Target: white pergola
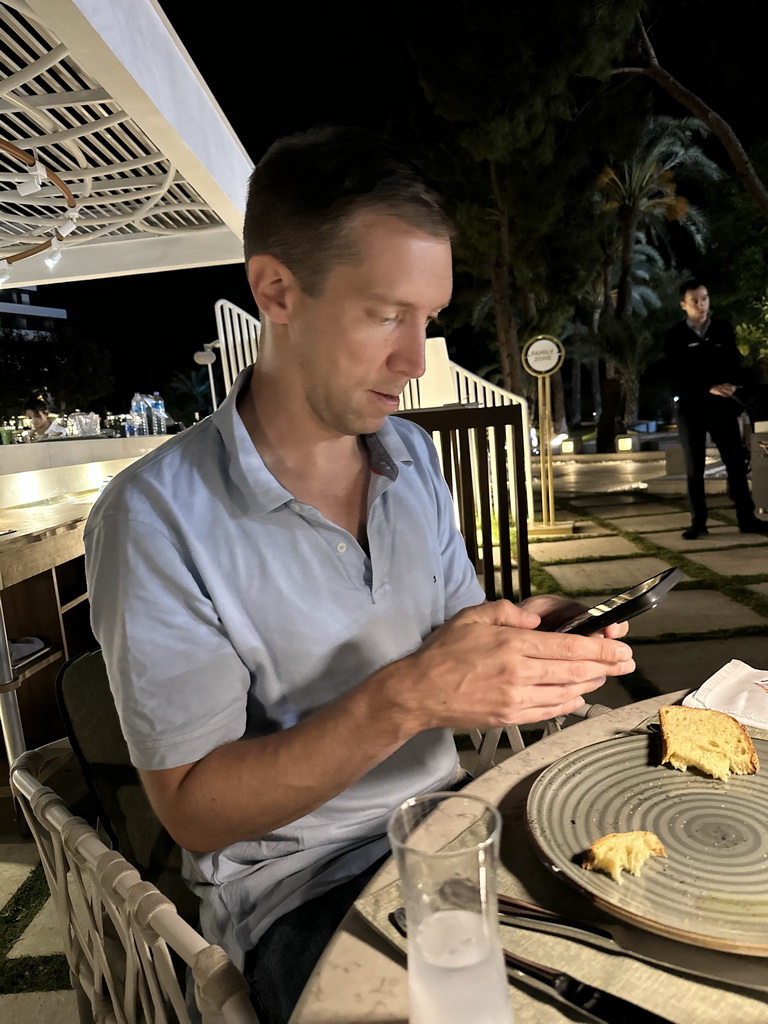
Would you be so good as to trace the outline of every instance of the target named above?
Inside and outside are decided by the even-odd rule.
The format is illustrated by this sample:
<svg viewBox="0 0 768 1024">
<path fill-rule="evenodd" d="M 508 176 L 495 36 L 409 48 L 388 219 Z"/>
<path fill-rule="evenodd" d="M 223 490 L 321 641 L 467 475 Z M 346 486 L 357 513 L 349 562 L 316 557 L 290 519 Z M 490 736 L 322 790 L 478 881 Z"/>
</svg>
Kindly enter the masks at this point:
<svg viewBox="0 0 768 1024">
<path fill-rule="evenodd" d="M 9 288 L 242 262 L 241 231 L 247 180 L 252 163 L 156 0 L 0 0 L 0 278 Z"/>
</svg>

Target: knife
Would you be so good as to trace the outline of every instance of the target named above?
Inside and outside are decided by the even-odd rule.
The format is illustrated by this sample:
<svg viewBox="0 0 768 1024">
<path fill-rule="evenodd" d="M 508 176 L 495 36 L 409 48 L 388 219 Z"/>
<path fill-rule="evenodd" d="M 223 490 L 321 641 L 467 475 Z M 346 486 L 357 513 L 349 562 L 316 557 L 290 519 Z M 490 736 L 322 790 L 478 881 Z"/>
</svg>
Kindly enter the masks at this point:
<svg viewBox="0 0 768 1024">
<path fill-rule="evenodd" d="M 581 982 L 568 974 L 503 950 L 504 959 L 508 972 L 519 973 L 535 979 L 554 991 L 564 1001 L 584 1012 L 603 1024 L 672 1024 L 669 1020 L 625 999 Z M 403 936 L 407 936 L 405 907 L 398 907 L 390 916 L 390 920 Z"/>
</svg>

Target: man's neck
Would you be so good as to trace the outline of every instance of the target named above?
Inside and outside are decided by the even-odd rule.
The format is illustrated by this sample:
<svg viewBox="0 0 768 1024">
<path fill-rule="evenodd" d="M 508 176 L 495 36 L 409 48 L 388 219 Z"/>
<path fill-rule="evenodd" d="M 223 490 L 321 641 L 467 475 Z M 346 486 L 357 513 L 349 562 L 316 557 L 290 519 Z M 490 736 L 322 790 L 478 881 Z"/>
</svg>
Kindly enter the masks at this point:
<svg viewBox="0 0 768 1024">
<path fill-rule="evenodd" d="M 688 318 L 686 318 L 686 323 L 689 328 L 701 338 L 706 332 L 711 320 L 711 313 L 708 313 L 704 319 L 695 321 Z"/>
<path fill-rule="evenodd" d="M 266 374 L 255 369 L 250 384 L 238 399 L 237 408 L 242 421 L 253 443 L 265 465 L 278 480 L 298 497 L 297 483 L 305 480 L 308 489 L 313 490 L 324 482 L 336 480 L 339 485 L 344 477 L 358 473 L 362 464 L 367 462 L 366 448 L 358 437 L 337 434 L 309 422 L 295 413 L 302 403 L 297 402 Z"/>
</svg>

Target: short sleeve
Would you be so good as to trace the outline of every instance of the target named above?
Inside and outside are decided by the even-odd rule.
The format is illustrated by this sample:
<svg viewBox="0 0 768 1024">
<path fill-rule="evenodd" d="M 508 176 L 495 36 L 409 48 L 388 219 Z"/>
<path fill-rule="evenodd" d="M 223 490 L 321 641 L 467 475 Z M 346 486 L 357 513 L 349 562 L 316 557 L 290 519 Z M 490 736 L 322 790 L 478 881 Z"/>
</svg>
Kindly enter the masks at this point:
<svg viewBox="0 0 768 1024">
<path fill-rule="evenodd" d="M 169 536 L 155 525 L 115 513 L 102 516 L 85 536 L 87 578 L 94 634 L 102 647 L 110 683 L 133 763 L 140 769 L 162 769 L 195 762 L 220 745 L 242 737 L 246 724 L 246 702 L 251 676 L 223 632 L 222 625 L 202 583 Z"/>
</svg>

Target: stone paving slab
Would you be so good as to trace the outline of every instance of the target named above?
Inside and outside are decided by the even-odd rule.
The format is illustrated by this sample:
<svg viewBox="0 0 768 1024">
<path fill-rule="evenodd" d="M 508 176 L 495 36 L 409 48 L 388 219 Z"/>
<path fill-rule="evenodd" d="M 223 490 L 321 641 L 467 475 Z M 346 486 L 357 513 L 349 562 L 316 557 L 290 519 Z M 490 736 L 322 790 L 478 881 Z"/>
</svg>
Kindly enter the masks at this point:
<svg viewBox="0 0 768 1024">
<path fill-rule="evenodd" d="M 575 594 L 587 590 L 617 593 L 629 588 L 669 568 L 669 564 L 661 559 L 647 556 L 635 558 L 597 562 L 548 566 L 546 570 L 557 582 L 564 594 Z M 691 579 L 684 575 L 683 579 Z"/>
<path fill-rule="evenodd" d="M 4 906 L 13 894 L 26 879 L 40 859 L 34 843 L 3 843 L 0 847 L 0 907 Z"/>
<path fill-rule="evenodd" d="M 631 504 L 592 505 L 585 507 L 584 511 L 600 518 L 611 521 L 615 521 L 618 527 L 622 528 L 622 520 L 631 517 L 648 516 L 656 514 L 669 514 L 679 511 L 673 506 L 656 502 L 638 501 Z"/>
<path fill-rule="evenodd" d="M 638 553 L 638 549 L 632 542 L 620 537 L 608 536 L 594 539 L 588 538 L 550 542 L 540 542 L 529 544 L 530 556 L 543 564 L 550 564 L 556 562 L 567 562 L 575 558 L 597 555 L 601 557 Z"/>
<path fill-rule="evenodd" d="M 26 956 L 35 956 L 50 955 L 64 952 L 63 942 L 60 932 L 54 902 L 49 898 L 7 954 L 9 958 L 16 958 Z"/>
<path fill-rule="evenodd" d="M 726 597 L 717 591 L 709 590 L 672 590 L 657 607 L 641 614 L 630 621 L 629 643 L 633 638 L 658 636 L 665 633 L 706 633 L 710 630 L 737 628 L 765 623 L 768 632 L 768 619 L 742 604 Z M 588 604 L 593 605 L 609 599 L 613 594 L 606 594 L 601 596 L 588 598 Z"/>
<path fill-rule="evenodd" d="M 760 537 L 763 547 L 752 546 L 724 551 L 695 552 L 695 557 L 691 555 L 691 560 L 725 576 L 748 576 L 763 573 L 768 573 L 768 553 L 765 549 L 765 541 Z"/>
<path fill-rule="evenodd" d="M 0 996 L 0 1019 L 6 1024 L 22 1024 L 22 1022 L 34 1022 L 34 1024 L 72 1024 L 79 1020 L 75 993 L 71 990 L 67 991 L 18 993 Z"/>
<path fill-rule="evenodd" d="M 634 648 L 635 660 L 644 677 L 658 688 L 661 693 L 667 693 L 684 688 L 697 688 L 724 665 L 734 658 L 759 669 L 768 668 L 768 636 L 762 637 L 748 637 L 708 640 L 703 638 L 695 641 L 675 643 L 653 643 L 638 645 Z"/>
<path fill-rule="evenodd" d="M 661 546 L 684 553 L 710 550 L 737 545 L 754 546 L 768 544 L 768 536 L 741 534 L 737 527 L 720 523 L 716 525 L 711 519 L 708 528 L 708 535 L 700 537 L 694 540 L 687 540 L 683 538 L 681 532 L 662 532 L 651 535 L 648 539 Z M 764 571 L 768 572 L 768 556 L 764 556 L 766 560 L 766 567 Z M 754 573 L 761 569 L 753 569 Z"/>
<path fill-rule="evenodd" d="M 611 520 L 617 529 L 642 533 L 677 529 L 682 530 L 690 524 L 690 515 L 686 512 L 668 512 L 664 514 L 653 514 L 647 515 L 625 516 Z"/>
<path fill-rule="evenodd" d="M 684 499 L 687 495 L 687 485 L 684 477 L 674 477 L 660 476 L 647 480 L 647 492 L 659 496 L 680 497 Z M 727 479 L 710 477 L 704 479 L 704 490 L 709 504 L 710 496 L 720 495 L 725 496 L 727 492 Z"/>
<path fill-rule="evenodd" d="M 612 493 L 602 495 L 598 494 L 571 498 L 572 504 L 579 506 L 596 506 L 616 504 L 618 505 L 642 503 L 643 499 L 630 494 L 626 495 L 619 495 Z"/>
<path fill-rule="evenodd" d="M 574 533 L 574 537 L 593 537 L 610 536 L 614 534 L 615 530 L 608 526 L 601 526 L 588 519 L 577 519 L 575 524 Z"/>
</svg>

